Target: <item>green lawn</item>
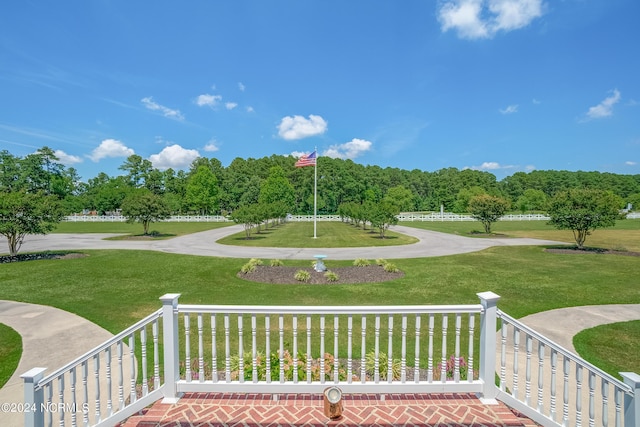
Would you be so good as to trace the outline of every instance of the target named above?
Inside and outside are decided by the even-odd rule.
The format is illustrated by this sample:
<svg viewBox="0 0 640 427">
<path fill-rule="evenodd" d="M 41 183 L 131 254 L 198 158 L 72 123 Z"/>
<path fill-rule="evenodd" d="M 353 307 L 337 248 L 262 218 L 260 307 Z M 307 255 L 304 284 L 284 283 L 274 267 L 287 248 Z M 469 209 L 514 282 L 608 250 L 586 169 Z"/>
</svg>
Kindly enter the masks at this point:
<svg viewBox="0 0 640 427">
<path fill-rule="evenodd" d="M 316 236 L 314 240 L 313 222 L 291 222 L 266 229 L 263 227 L 259 233 L 252 232 L 250 238 L 246 238 L 245 232 L 238 233 L 219 240 L 218 243 L 231 245 L 269 247 L 300 247 L 311 248 L 344 247 L 391 246 L 416 243 L 418 239 L 390 231 L 387 231 L 383 240 L 377 231 L 370 228 L 365 229 L 341 222 L 317 222 Z"/>
<path fill-rule="evenodd" d="M 124 222 L 61 222 L 57 226 L 53 233 L 122 233 L 134 235 L 143 234 L 143 227 L 140 223 L 131 224 Z M 160 222 L 150 224 L 150 231 L 157 231 L 161 234 L 167 234 L 177 236 L 233 225 L 235 223 L 229 222 Z"/>
<path fill-rule="evenodd" d="M 589 247 L 593 247 L 640 252 L 640 220 L 631 219 L 618 221 L 615 227 L 594 230 L 592 235 L 588 236 L 585 245 Z M 492 227 L 492 233 L 504 235 L 510 237 L 525 237 L 575 243 L 571 230 L 557 230 L 543 221 L 497 221 Z M 465 221 L 467 222 L 403 222 L 402 225 L 436 231 L 473 237 L 483 237 L 483 234 L 475 234 L 483 230 L 482 225 L 477 222 Z"/>
<path fill-rule="evenodd" d="M 21 336 L 14 330 L 6 325 L 0 324 L 0 389 L 8 381 L 17 367 L 22 353 L 22 343 Z"/>
<path fill-rule="evenodd" d="M 257 284 L 236 277 L 238 272 L 247 259 L 214 258 L 143 251 L 82 251 L 89 256 L 75 259 L 33 261 L 2 265 L 2 285 L 0 289 L 0 299 L 4 299 L 50 305 L 78 314 L 114 333 L 119 332 L 160 307 L 159 297 L 166 293 L 182 293 L 181 302 L 193 304 L 295 305 L 466 304 L 479 302 L 476 293 L 490 290 L 502 296 L 498 307 L 517 318 L 530 314 L 561 307 L 601 304 L 640 303 L 640 285 L 637 273 L 640 269 L 640 257 L 589 254 L 565 255 L 546 253 L 542 247 L 495 247 L 480 252 L 444 257 L 393 260 L 406 276 L 392 282 L 369 284 L 321 286 Z M 615 369 L 634 370 L 640 359 L 640 333 L 629 337 L 629 346 L 635 350 L 629 357 L 629 364 Z M 519 223 L 521 230 L 510 223 L 501 231 L 498 226 L 496 231 L 510 234 L 535 232 L 539 223 Z M 328 268 L 351 264 L 349 261 L 328 261 Z M 609 230 L 623 239 L 632 230 Z M 308 261 L 288 261 L 286 265 L 308 265 Z M 361 240 L 370 238 L 367 233 L 359 230 Z M 178 235 L 177 228 L 169 227 L 166 231 Z M 412 223 L 407 225 L 433 225 L 437 223 Z M 287 225 L 274 234 L 290 230 Z M 456 231 L 462 234 L 466 232 L 462 226 Z M 5 364 L 4 358 L 0 358 L 0 366 Z M 455 223 L 466 227 L 470 223 Z M 349 229 L 347 224 L 335 224 Z M 599 340 L 609 340 L 604 334 Z"/>
<path fill-rule="evenodd" d="M 574 346 L 581 355 L 595 365 L 619 378 L 618 372 L 640 372 L 640 359 L 638 355 L 640 331 L 640 320 L 603 325 L 582 331 L 574 337 Z"/>
</svg>

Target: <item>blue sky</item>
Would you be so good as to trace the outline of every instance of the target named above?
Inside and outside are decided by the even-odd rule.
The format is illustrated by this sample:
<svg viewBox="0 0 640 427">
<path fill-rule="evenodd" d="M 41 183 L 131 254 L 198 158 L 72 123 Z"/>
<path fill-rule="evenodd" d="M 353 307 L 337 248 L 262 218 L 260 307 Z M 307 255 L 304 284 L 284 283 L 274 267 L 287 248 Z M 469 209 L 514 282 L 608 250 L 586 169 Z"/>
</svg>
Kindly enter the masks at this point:
<svg viewBox="0 0 640 427">
<path fill-rule="evenodd" d="M 356 163 L 431 171 L 449 167 L 490 170 L 500 179 L 519 171 L 539 169 L 606 171 L 627 174 L 640 174 L 640 2 L 636 0 L 431 0 L 215 1 L 35 0 L 6 2 L 0 15 L 0 148 L 22 157 L 45 145 L 56 151 L 63 164 L 76 168 L 84 181 L 103 171 L 112 176 L 123 173 L 117 169 L 131 153 L 153 161 L 154 167 L 184 169 L 198 156 L 216 157 L 226 166 L 235 158 L 307 153 L 317 147 L 319 155 L 352 159 Z"/>
</svg>

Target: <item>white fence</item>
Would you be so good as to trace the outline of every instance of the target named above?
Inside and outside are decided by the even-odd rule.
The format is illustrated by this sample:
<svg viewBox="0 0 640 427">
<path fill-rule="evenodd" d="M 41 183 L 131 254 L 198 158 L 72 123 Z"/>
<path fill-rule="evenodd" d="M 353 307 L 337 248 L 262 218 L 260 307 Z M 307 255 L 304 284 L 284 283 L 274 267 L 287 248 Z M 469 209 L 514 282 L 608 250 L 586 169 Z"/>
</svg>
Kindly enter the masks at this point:
<svg viewBox="0 0 640 427">
<path fill-rule="evenodd" d="M 469 221 L 477 221 L 469 215 L 456 214 L 452 213 L 440 213 L 418 214 L 403 213 L 397 216 L 399 221 L 418 222 L 446 222 Z M 63 221 L 70 222 L 125 222 L 127 218 L 117 215 L 106 215 L 102 216 L 92 215 L 75 215 L 65 217 Z M 163 222 L 233 222 L 232 220 L 224 216 L 217 215 L 213 216 L 198 216 L 180 215 L 178 216 L 172 216 Z M 542 214 L 511 214 L 501 217 L 500 221 L 547 221 L 551 218 Z M 314 215 L 288 215 L 286 220 L 296 222 L 310 222 L 314 220 Z M 343 219 L 338 215 L 316 215 L 316 221 L 340 221 Z M 640 213 L 636 212 L 626 214 L 628 219 L 640 219 Z"/>
<path fill-rule="evenodd" d="M 24 374 L 26 403 L 35 410 L 25 414 L 26 426 L 113 426 L 157 400 L 176 402 L 184 392 L 319 393 L 329 385 L 336 385 L 346 393 L 476 393 L 489 403 L 497 397 L 544 426 L 579 425 L 587 417 L 590 425 L 640 426 L 640 376 L 632 373 L 623 374 L 625 382 L 619 381 L 539 335 L 497 309 L 498 296 L 490 292 L 478 294 L 481 304 L 441 306 L 335 306 L 301 307 L 279 306 L 214 306 L 178 304 L 179 294 L 169 294 L 162 297 L 162 308 L 92 351 L 45 377 L 43 368 L 36 368 Z M 588 393 L 582 394 L 583 372 L 589 380 Z M 562 382 L 558 373 L 558 354 L 563 357 Z M 520 379 L 519 366 L 525 366 L 524 380 Z M 500 379 L 499 387 L 494 383 L 497 372 Z M 520 346 L 521 334 L 525 341 L 523 351 Z M 562 416 L 559 409 L 558 399 L 562 400 Z M 564 391 L 557 392 L 560 381 Z M 68 410 L 49 411 L 61 407 Z"/>
</svg>

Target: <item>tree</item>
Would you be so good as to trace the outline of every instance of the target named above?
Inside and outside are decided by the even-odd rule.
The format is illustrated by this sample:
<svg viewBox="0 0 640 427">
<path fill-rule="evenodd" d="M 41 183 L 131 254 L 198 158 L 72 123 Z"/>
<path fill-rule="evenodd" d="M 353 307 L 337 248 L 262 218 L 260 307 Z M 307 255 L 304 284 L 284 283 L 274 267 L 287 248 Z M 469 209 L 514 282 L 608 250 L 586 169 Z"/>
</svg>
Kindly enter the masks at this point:
<svg viewBox="0 0 640 427">
<path fill-rule="evenodd" d="M 170 211 L 166 203 L 162 197 L 153 193 L 146 189 L 139 189 L 128 196 L 123 201 L 121 207 L 123 216 L 127 217 L 127 222 L 132 223 L 139 222 L 143 224 L 144 235 L 148 235 L 150 223 L 159 221 L 170 217 Z"/>
<path fill-rule="evenodd" d="M 499 197 L 484 194 L 473 197 L 469 202 L 468 206 L 473 218 L 479 221 L 483 224 L 486 233 L 491 233 L 491 225 L 502 217 L 509 207 L 508 201 Z"/>
<path fill-rule="evenodd" d="M 548 209 L 549 223 L 558 229 L 572 230 L 578 248 L 582 249 L 587 236 L 593 231 L 598 228 L 614 226 L 616 219 L 622 218 L 619 210 L 623 203 L 621 198 L 608 191 L 589 189 L 571 189 L 557 194 L 551 199 Z"/>
<path fill-rule="evenodd" d="M 387 200 L 383 200 L 383 201 L 375 205 L 372 210 L 368 215 L 372 227 L 378 227 L 380 238 L 384 239 L 386 230 L 392 225 L 398 224 L 397 214 L 398 216 L 401 210 L 393 203 Z"/>
<path fill-rule="evenodd" d="M 291 210 L 295 204 L 295 192 L 292 185 L 286 176 L 282 167 L 278 166 L 270 167 L 269 175 L 260 187 L 259 202 L 261 204 L 268 204 L 274 202 L 283 202 L 287 210 Z"/>
<path fill-rule="evenodd" d="M 383 200 L 391 203 L 398 207 L 399 211 L 411 211 L 415 210 L 414 197 L 413 193 L 408 189 L 401 185 L 400 185 L 389 188 L 383 199 Z"/>
<path fill-rule="evenodd" d="M 244 225 L 245 235 L 246 233 L 246 239 L 250 239 L 251 231 L 255 226 L 260 224 L 264 219 L 263 215 L 261 211 L 261 207 L 257 204 L 251 205 L 246 205 L 234 210 L 234 212 L 230 215 L 234 222 Z"/>
<path fill-rule="evenodd" d="M 516 203 L 519 210 L 523 213 L 530 211 L 539 210 L 543 210 L 546 204 L 547 197 L 543 191 L 534 189 L 527 189 L 518 199 Z"/>
<path fill-rule="evenodd" d="M 22 192 L 8 192 L 0 193 L 0 235 L 7 237 L 10 256 L 16 256 L 27 234 L 46 234 L 55 228 L 56 224 L 62 220 L 63 214 L 58 201 L 54 196 L 45 195 L 41 192 L 35 193 Z"/>
<path fill-rule="evenodd" d="M 197 166 L 197 170 L 189 177 L 186 188 L 186 202 L 189 208 L 203 215 L 209 214 L 218 211 L 218 195 L 219 191 L 217 179 L 210 167 L 205 165 Z"/>
</svg>

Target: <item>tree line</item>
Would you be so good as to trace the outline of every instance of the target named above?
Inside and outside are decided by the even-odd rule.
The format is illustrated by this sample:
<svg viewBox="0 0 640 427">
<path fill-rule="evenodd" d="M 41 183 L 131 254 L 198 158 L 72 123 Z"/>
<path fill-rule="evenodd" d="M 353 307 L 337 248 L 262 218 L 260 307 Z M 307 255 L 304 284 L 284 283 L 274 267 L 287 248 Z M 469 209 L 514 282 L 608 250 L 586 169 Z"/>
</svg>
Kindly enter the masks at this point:
<svg viewBox="0 0 640 427">
<path fill-rule="evenodd" d="M 125 199 L 132 194 L 151 193 L 159 198 L 170 214 L 228 215 L 242 206 L 277 201 L 283 203 L 289 214 L 312 214 L 314 206 L 314 168 L 294 168 L 296 159 L 290 156 L 276 155 L 260 158 L 236 158 L 225 168 L 217 158 L 198 158 L 185 170 L 159 170 L 148 160 L 136 155 L 127 157 L 119 168 L 122 173 L 113 177 L 103 172 L 85 181 L 79 176 L 75 168 L 62 165 L 52 149 L 44 147 L 24 157 L 16 157 L 6 150 L 0 151 L 0 193 L 19 191 L 51 195 L 59 201 L 65 214 L 88 212 L 103 214 L 120 211 Z M 467 169 L 447 168 L 431 172 L 359 164 L 349 160 L 320 157 L 318 161 L 317 210 L 319 214 L 336 214 L 343 203 L 377 203 L 391 199 L 401 211 L 439 211 L 442 206 L 446 212 L 469 213 L 469 203 L 473 197 L 484 194 L 505 199 L 511 210 L 520 212 L 543 211 L 551 197 L 561 191 L 584 188 L 608 191 L 620 197 L 624 205 L 631 202 L 635 207 L 640 206 L 640 175 L 626 175 L 603 172 L 563 171 L 544 171 L 518 172 L 499 181 L 491 172 Z"/>
</svg>

